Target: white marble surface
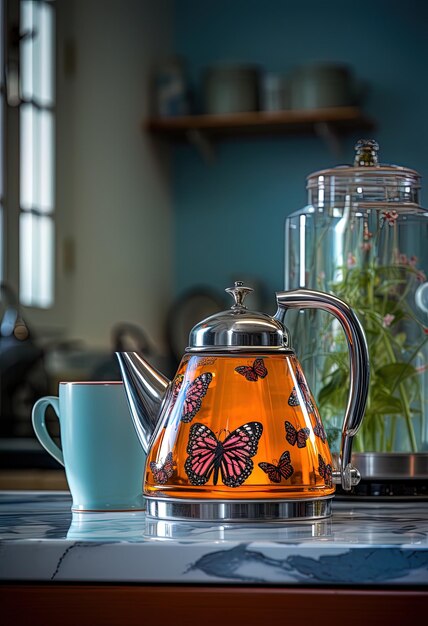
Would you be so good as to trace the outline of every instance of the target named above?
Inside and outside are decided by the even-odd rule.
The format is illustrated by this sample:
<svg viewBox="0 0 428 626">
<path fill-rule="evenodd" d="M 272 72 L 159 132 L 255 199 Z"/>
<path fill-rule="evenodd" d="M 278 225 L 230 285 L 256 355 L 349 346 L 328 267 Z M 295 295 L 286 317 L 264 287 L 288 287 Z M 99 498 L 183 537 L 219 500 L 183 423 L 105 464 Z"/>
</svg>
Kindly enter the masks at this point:
<svg viewBox="0 0 428 626">
<path fill-rule="evenodd" d="M 176 523 L 148 520 L 144 512 L 81 514 L 71 514 L 71 501 L 67 493 L 3 492 L 0 496 L 0 580 L 29 581 L 65 581 L 173 583 L 217 583 L 323 585 L 428 585 L 428 502 L 390 502 L 334 501 L 332 518 L 318 523 L 258 524 L 240 524 Z"/>
</svg>

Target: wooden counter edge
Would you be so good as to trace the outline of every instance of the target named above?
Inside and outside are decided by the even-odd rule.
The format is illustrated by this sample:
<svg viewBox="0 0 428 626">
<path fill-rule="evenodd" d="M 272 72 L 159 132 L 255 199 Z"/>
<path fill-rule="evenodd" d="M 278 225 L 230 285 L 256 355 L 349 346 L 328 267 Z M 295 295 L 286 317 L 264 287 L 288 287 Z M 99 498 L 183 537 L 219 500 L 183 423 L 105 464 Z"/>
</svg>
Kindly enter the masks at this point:
<svg viewBox="0 0 428 626">
<path fill-rule="evenodd" d="M 272 587 L 250 586 L 214 586 L 75 584 L 60 583 L 50 584 L 10 584 L 0 584 L 0 603 L 3 626 L 48 626 L 53 625 L 130 626 L 146 624 L 153 626 L 169 625 L 178 626 L 224 626 L 230 625 L 260 626 L 270 624 L 290 624 L 302 626 L 328 622 L 350 626 L 402 626 L 415 617 L 428 614 L 428 589 L 410 588 L 383 588 L 369 589 Z"/>
</svg>

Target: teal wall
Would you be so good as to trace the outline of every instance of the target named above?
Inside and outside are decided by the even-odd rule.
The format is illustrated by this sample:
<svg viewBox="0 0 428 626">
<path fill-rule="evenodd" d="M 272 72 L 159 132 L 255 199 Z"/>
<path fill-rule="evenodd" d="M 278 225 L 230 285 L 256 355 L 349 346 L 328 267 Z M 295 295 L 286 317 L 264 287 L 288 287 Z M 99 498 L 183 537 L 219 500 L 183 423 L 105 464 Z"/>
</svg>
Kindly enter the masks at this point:
<svg viewBox="0 0 428 626">
<path fill-rule="evenodd" d="M 375 135 L 381 145 L 381 161 L 403 164 L 419 170 L 428 186 L 428 2 L 409 0 L 405 3 L 394 0 L 327 1 L 301 0 L 297 2 L 273 0 L 175 0 L 176 51 L 187 60 L 192 82 L 197 87 L 203 67 L 219 61 L 257 62 L 268 70 L 285 72 L 302 63 L 319 60 L 345 62 L 352 65 L 358 77 L 370 85 L 364 108 L 379 123 Z M 308 137 L 236 138 L 217 144 L 215 161 L 208 165 L 192 147 L 182 144 L 174 150 L 175 277 L 177 294 L 196 285 L 204 284 L 222 291 L 236 277 L 262 282 L 273 309 L 273 291 L 284 288 L 284 222 L 286 215 L 306 204 L 305 178 L 311 171 L 352 161 L 354 143 L 359 133 L 344 140 L 342 157 L 336 157 L 320 139 Z"/>
</svg>

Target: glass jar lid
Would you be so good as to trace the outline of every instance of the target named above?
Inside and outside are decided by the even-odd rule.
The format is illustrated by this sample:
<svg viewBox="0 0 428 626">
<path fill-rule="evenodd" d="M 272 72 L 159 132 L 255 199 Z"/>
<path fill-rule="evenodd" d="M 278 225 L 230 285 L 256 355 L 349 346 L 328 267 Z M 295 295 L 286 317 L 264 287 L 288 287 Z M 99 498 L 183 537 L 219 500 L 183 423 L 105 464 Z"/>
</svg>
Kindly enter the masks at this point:
<svg viewBox="0 0 428 626">
<path fill-rule="evenodd" d="M 420 206 L 421 175 L 416 171 L 406 167 L 379 163 L 379 144 L 374 140 L 363 140 L 358 141 L 355 147 L 355 157 L 353 165 L 339 166 L 314 172 L 307 177 L 307 187 L 309 194 L 309 202 L 314 206 L 322 207 L 328 204 L 346 202 L 375 204 L 396 203 L 399 211 L 399 204 L 404 209 L 413 209 Z"/>
<path fill-rule="evenodd" d="M 254 290 L 249 287 L 245 287 L 241 281 L 236 281 L 233 288 L 229 288 L 225 290 L 233 296 L 235 301 L 231 309 L 217 313 L 201 321 L 190 330 L 189 344 L 185 352 L 206 351 L 280 351 L 290 351 L 288 333 L 286 329 L 280 321 L 266 314 L 248 310 L 243 303 L 246 296 Z"/>
</svg>

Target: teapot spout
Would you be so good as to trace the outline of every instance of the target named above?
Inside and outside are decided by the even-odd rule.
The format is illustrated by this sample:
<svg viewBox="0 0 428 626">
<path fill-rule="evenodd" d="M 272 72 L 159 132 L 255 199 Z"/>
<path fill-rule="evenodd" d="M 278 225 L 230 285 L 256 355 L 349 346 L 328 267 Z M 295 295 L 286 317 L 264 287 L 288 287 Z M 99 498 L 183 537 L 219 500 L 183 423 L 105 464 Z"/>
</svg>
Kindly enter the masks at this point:
<svg viewBox="0 0 428 626">
<path fill-rule="evenodd" d="M 157 422 L 161 405 L 171 381 L 153 367 L 135 352 L 116 352 L 120 367 L 128 403 L 135 428 L 144 451 L 148 453 L 149 443 Z"/>
</svg>

